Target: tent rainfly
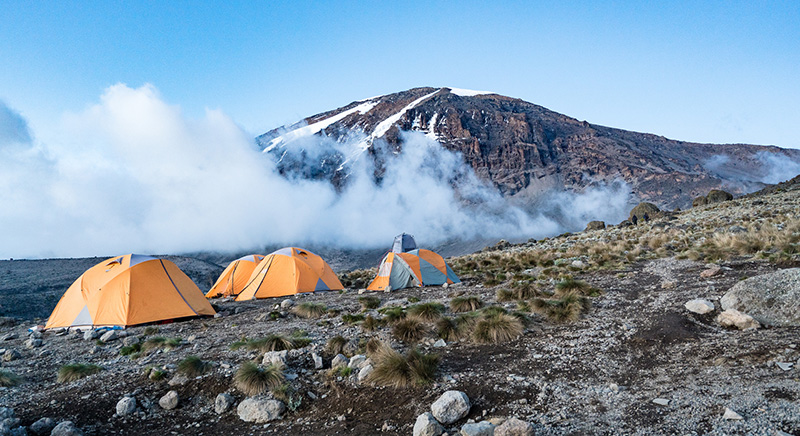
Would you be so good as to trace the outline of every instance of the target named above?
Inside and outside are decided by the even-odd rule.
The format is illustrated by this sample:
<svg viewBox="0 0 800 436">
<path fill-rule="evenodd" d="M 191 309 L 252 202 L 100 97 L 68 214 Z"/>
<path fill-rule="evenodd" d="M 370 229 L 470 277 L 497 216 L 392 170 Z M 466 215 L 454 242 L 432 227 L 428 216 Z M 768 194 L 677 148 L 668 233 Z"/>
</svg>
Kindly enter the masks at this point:
<svg viewBox="0 0 800 436">
<path fill-rule="evenodd" d="M 241 293 L 237 296 L 236 301 L 284 296 L 302 293 L 326 290 L 340 290 L 344 288 L 336 275 L 328 264 L 319 256 L 307 250 L 295 247 L 285 247 L 268 255 L 258 264 Z"/>
<path fill-rule="evenodd" d="M 265 256 L 258 254 L 252 254 L 241 257 L 230 263 L 222 273 L 216 282 L 206 294 L 206 298 L 211 298 L 233 296 L 237 296 L 244 288 L 247 284 L 252 273 L 256 268 L 258 264 Z"/>
<path fill-rule="evenodd" d="M 48 319 L 45 328 L 68 327 L 91 327 L 108 326 L 121 327 L 180 318 L 215 314 L 214 310 L 195 283 L 171 261 L 142 255 L 128 254 L 107 259 L 84 272 L 66 291 Z"/>
<path fill-rule="evenodd" d="M 438 285 L 460 283 L 459 279 L 441 256 L 433 251 L 422 249 L 417 249 L 404 253 L 390 252 L 383 258 L 376 277 L 366 289 L 373 290 L 394 290 L 409 287 L 419 287 L 429 285 Z"/>
</svg>

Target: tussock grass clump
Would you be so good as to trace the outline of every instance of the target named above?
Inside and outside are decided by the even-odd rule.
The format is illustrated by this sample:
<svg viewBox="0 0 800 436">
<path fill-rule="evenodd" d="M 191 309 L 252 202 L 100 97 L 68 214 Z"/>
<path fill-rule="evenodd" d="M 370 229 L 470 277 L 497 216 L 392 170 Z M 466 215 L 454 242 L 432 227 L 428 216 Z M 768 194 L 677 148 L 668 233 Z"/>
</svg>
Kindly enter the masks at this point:
<svg viewBox="0 0 800 436">
<path fill-rule="evenodd" d="M 395 323 L 392 328 L 392 335 L 399 340 L 408 343 L 414 343 L 418 341 L 423 337 L 427 330 L 424 324 L 415 318 L 408 318 L 403 320 L 402 320 Z"/>
<path fill-rule="evenodd" d="M 472 336 L 475 342 L 484 344 L 508 342 L 519 337 L 524 329 L 522 322 L 517 318 L 511 315 L 499 313 L 491 316 L 485 316 L 476 322 Z"/>
<path fill-rule="evenodd" d="M 370 357 L 384 348 L 390 348 L 388 344 L 381 340 L 377 338 L 371 338 L 366 342 L 365 347 L 365 352 L 368 357 Z"/>
<path fill-rule="evenodd" d="M 419 386 L 431 383 L 434 379 L 439 363 L 439 356 L 432 354 L 424 354 L 413 348 L 403 355 L 389 347 L 385 347 L 371 357 L 374 362 L 374 369 L 368 378 L 371 382 L 379 385 L 399 388 L 409 386 Z"/>
<path fill-rule="evenodd" d="M 301 348 L 309 344 L 312 341 L 301 332 L 290 336 L 281 333 L 271 334 L 263 338 L 249 339 L 244 338 L 231 344 L 229 349 L 236 350 L 242 348 L 263 352 L 289 350 L 297 348 Z"/>
<path fill-rule="evenodd" d="M 182 344 L 182 338 L 166 338 L 162 336 L 154 336 L 147 339 L 141 347 L 141 351 L 148 351 L 160 348 L 166 351 L 170 351 L 176 348 Z"/>
<path fill-rule="evenodd" d="M 429 322 L 434 321 L 440 318 L 445 309 L 444 305 L 434 302 L 430 302 L 426 303 L 423 303 L 412 306 L 408 309 L 408 314 L 420 320 Z"/>
<path fill-rule="evenodd" d="M 571 277 L 566 277 L 555 285 L 556 295 L 557 297 L 569 292 L 574 292 L 583 295 L 595 296 L 600 295 L 601 291 L 599 289 L 591 287 L 589 284 L 583 281 L 575 279 Z"/>
<path fill-rule="evenodd" d="M 327 307 L 324 304 L 308 302 L 304 302 L 296 306 L 292 309 L 293 313 L 301 317 L 306 318 L 318 318 L 326 314 L 328 311 Z"/>
<path fill-rule="evenodd" d="M 162 380 L 166 378 L 166 372 L 162 370 L 154 368 L 150 370 L 148 374 L 148 378 L 153 381 L 158 381 Z"/>
<path fill-rule="evenodd" d="M 380 312 L 382 311 L 384 318 L 387 322 L 391 324 L 406 318 L 406 312 L 404 308 L 397 306 L 392 306 L 378 311 Z"/>
<path fill-rule="evenodd" d="M 341 336 L 333 336 L 326 342 L 325 351 L 327 354 L 332 355 L 343 354 L 344 348 L 348 342 L 348 340 Z"/>
<path fill-rule="evenodd" d="M 206 372 L 210 368 L 210 364 L 202 360 L 197 356 L 193 355 L 190 355 L 178 363 L 177 371 L 189 377 L 196 377 Z"/>
<path fill-rule="evenodd" d="M 371 332 L 383 325 L 383 319 L 377 319 L 371 315 L 367 315 L 361 325 L 362 330 Z"/>
<path fill-rule="evenodd" d="M 438 336 L 446 341 L 450 342 L 462 339 L 468 336 L 470 329 L 475 325 L 475 318 L 463 315 L 454 319 L 445 317 L 438 320 L 436 324 L 436 331 Z"/>
<path fill-rule="evenodd" d="M 142 350 L 142 345 L 138 343 L 128 346 L 123 346 L 119 352 L 121 356 L 129 356 L 136 357 Z"/>
<path fill-rule="evenodd" d="M 381 301 L 378 297 L 372 296 L 364 296 L 358 298 L 358 303 L 362 306 L 362 310 L 376 309 L 381 305 Z"/>
<path fill-rule="evenodd" d="M 234 376 L 234 383 L 235 387 L 248 396 L 253 396 L 266 391 L 266 390 L 276 388 L 284 383 L 284 377 L 281 366 L 276 365 L 261 366 L 249 360 L 241 365 Z"/>
<path fill-rule="evenodd" d="M 542 315 L 551 322 L 562 323 L 575 321 L 579 319 L 582 313 L 590 307 L 590 302 L 588 298 L 575 292 L 567 292 L 556 299 L 537 299 L 533 300 L 533 310 Z"/>
<path fill-rule="evenodd" d="M 498 289 L 496 292 L 496 297 L 498 302 L 504 302 L 511 301 L 515 299 L 514 293 L 511 290 L 503 288 L 504 289 Z"/>
<path fill-rule="evenodd" d="M 17 375 L 11 372 L 3 370 L 0 370 L 0 387 L 12 387 L 17 385 L 21 383 L 22 379 Z"/>
<path fill-rule="evenodd" d="M 483 306 L 483 302 L 479 297 L 475 296 L 466 296 L 464 297 L 456 297 L 452 299 L 449 304 L 452 311 L 457 313 L 475 311 Z"/>
<path fill-rule="evenodd" d="M 158 333 L 159 331 L 158 327 L 154 326 L 149 326 L 144 329 L 143 334 L 146 336 L 150 336 Z"/>
<path fill-rule="evenodd" d="M 500 306 L 490 306 L 481 310 L 480 313 L 484 318 L 489 317 L 496 316 L 509 313 L 506 309 Z"/>
<path fill-rule="evenodd" d="M 342 318 L 342 321 L 348 324 L 355 324 L 355 323 L 363 321 L 365 319 L 364 315 L 360 314 L 343 314 L 341 318 Z"/>
<path fill-rule="evenodd" d="M 59 368 L 57 376 L 57 381 L 60 383 L 71 382 L 100 372 L 102 368 L 96 365 L 90 364 L 67 364 Z"/>
</svg>

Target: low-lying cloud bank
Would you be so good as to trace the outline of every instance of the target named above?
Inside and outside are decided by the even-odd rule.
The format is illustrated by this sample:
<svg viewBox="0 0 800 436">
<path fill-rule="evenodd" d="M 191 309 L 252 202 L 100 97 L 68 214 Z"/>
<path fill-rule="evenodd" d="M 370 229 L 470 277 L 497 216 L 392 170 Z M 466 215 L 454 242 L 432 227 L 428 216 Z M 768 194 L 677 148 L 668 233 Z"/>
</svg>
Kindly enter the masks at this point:
<svg viewBox="0 0 800 436">
<path fill-rule="evenodd" d="M 273 157 L 258 150 L 252 138 L 221 111 L 208 110 L 202 119 L 188 119 L 177 106 L 166 104 L 150 84 L 136 89 L 119 84 L 108 88 L 97 103 L 82 112 L 66 114 L 59 127 L 62 140 L 57 143 L 39 144 L 21 116 L 0 102 L 0 258 L 96 256 L 129 252 L 172 253 L 195 251 L 233 251 L 273 244 L 322 244 L 347 248 L 387 247 L 396 233 L 412 232 L 426 246 L 449 239 L 542 237 L 580 228 L 593 218 L 615 222 L 625 218 L 631 189 L 622 182 L 588 189 L 582 194 L 562 192 L 546 196 L 534 214 L 509 205 L 496 191 L 479 180 L 458 153 L 448 151 L 422 134 L 405 134 L 403 152 L 395 155 L 376 142 L 377 151 L 390 154 L 379 184 L 374 183 L 373 160 L 362 158 L 348 162 L 348 181 L 339 192 L 328 181 L 280 176 Z M 339 148 L 345 156 L 354 156 L 357 138 L 350 144 L 339 144 L 318 136 L 310 140 L 321 146 Z M 313 142 L 304 149 L 315 151 Z"/>
</svg>

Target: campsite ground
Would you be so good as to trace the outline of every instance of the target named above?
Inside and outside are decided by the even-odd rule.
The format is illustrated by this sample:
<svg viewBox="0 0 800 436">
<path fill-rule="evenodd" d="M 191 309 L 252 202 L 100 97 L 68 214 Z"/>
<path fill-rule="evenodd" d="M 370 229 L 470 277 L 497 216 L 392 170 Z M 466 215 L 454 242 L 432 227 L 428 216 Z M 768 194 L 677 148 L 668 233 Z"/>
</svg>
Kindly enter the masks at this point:
<svg viewBox="0 0 800 436">
<path fill-rule="evenodd" d="M 742 279 L 800 265 L 797 254 L 780 254 L 767 247 L 752 253 L 728 252 L 721 256 L 710 235 L 741 225 L 750 233 L 769 225 L 783 228 L 799 220 L 800 190 L 786 190 L 693 210 L 632 228 L 612 228 L 517 245 L 506 245 L 452 261 L 465 279 L 461 285 L 362 294 L 357 290 L 299 295 L 292 299 L 296 306 L 307 301 L 323 304 L 330 310 L 319 318 L 303 318 L 279 308 L 283 298 L 244 302 L 220 301 L 216 303 L 224 316 L 159 325 L 157 333 L 144 326 L 127 329 L 128 336 L 180 338 L 182 344 L 171 350 L 159 349 L 136 356 L 120 356 L 121 339 L 104 344 L 71 333 L 59 336 L 47 331 L 42 346 L 30 349 L 24 345 L 31 322 L 7 321 L 0 329 L 0 348 L 15 349 L 21 356 L 2 363 L 2 369 L 24 377 L 23 384 L 0 390 L 0 405 L 12 407 L 25 426 L 43 417 L 74 421 L 87 435 L 242 434 L 306 435 L 311 434 L 410 434 L 414 421 L 444 390 L 463 390 L 473 403 L 467 420 L 516 417 L 533 423 L 536 434 L 709 434 L 799 435 L 800 427 L 800 327 L 774 327 L 740 331 L 721 327 L 715 320 L 721 296 Z M 519 338 L 497 344 L 477 344 L 469 337 L 434 348 L 437 333 L 432 322 L 418 345 L 421 350 L 441 356 L 434 383 L 422 386 L 398 389 L 357 382 L 356 376 L 331 375 L 327 369 L 315 370 L 310 355 L 313 350 L 323 355 L 327 367 L 332 356 L 323 351 L 328 340 L 337 335 L 350 340 L 354 353 L 368 338 L 378 337 L 400 350 L 409 347 L 393 337 L 389 325 L 370 332 L 347 322 L 341 315 L 362 313 L 359 297 L 378 296 L 382 308 L 440 301 L 446 308 L 444 316 L 455 317 L 447 305 L 455 296 L 478 296 L 486 306 L 502 306 L 510 312 L 524 311 L 529 323 Z M 233 373 L 248 359 L 260 360 L 262 352 L 230 348 L 236 340 L 302 332 L 311 340 L 309 345 L 289 352 L 287 369 L 292 407 L 281 419 L 257 426 L 240 420 L 234 410 L 220 415 L 213 411 L 216 394 L 229 392 L 239 403 L 245 396 L 232 386 Z M 525 277 L 545 296 L 565 272 L 603 291 L 590 299 L 592 307 L 575 322 L 556 323 L 531 310 L 532 300 L 498 301 L 498 293 Z M 213 365 L 205 374 L 170 387 L 178 362 L 193 354 Z M 56 374 L 61 365 L 79 362 L 98 364 L 103 371 L 75 382 L 56 383 Z M 686 301 L 702 297 L 716 302 L 714 314 L 696 315 L 683 308 Z M 136 397 L 139 412 L 122 417 L 115 415 L 115 405 L 125 394 Z M 158 399 L 174 388 L 181 399 L 175 410 L 160 409 Z M 167 377 L 155 382 L 144 375 L 147 368 L 163 368 Z M 738 412 L 744 420 L 723 420 L 726 407 Z M 614 255 L 618 241 L 633 244 Z M 795 363 L 790 370 L 781 369 L 775 362 Z M 711 266 L 721 267 L 715 274 L 700 274 Z M 378 318 L 387 316 L 375 309 L 364 312 Z M 447 430 L 455 435 L 463 420 Z"/>
</svg>

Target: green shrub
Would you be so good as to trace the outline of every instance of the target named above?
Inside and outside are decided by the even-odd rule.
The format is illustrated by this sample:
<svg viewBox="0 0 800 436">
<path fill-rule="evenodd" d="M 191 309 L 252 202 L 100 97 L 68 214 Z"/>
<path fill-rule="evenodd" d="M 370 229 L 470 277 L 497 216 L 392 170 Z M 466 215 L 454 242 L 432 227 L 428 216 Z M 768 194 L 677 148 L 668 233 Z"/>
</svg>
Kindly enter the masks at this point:
<svg viewBox="0 0 800 436">
<path fill-rule="evenodd" d="M 372 296 L 364 296 L 358 298 L 358 301 L 362 307 L 362 310 L 376 309 L 381 305 L 381 301 L 378 297 Z"/>
<path fill-rule="evenodd" d="M 589 299 L 575 292 L 568 292 L 556 299 L 537 299 L 533 300 L 533 310 L 542 315 L 550 321 L 559 323 L 575 321 L 579 319 L 581 314 L 590 307 Z"/>
<path fill-rule="evenodd" d="M 361 314 L 345 314 L 341 316 L 343 321 L 344 322 L 348 324 L 354 324 L 358 322 L 363 321 L 365 317 Z"/>
</svg>

